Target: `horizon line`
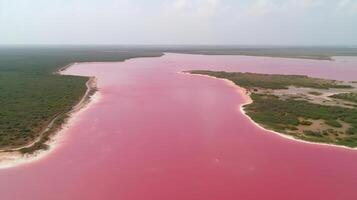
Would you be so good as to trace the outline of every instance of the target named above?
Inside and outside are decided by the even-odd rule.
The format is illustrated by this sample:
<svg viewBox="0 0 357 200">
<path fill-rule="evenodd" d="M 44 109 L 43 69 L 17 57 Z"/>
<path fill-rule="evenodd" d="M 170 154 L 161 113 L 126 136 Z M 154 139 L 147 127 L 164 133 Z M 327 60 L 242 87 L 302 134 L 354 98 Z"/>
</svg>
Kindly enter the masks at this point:
<svg viewBox="0 0 357 200">
<path fill-rule="evenodd" d="M 299 45 L 295 44 L 288 45 L 282 44 L 276 45 L 278 44 L 269 44 L 271 45 L 263 44 L 209 44 L 0 44 L 0 48 L 3 47 L 96 47 L 94 46 L 103 47 L 220 47 L 243 48 L 277 48 L 281 47 L 286 48 L 323 48 L 357 48 L 357 45 L 332 45 L 328 44 L 324 45 L 309 45 L 303 44 Z"/>
</svg>

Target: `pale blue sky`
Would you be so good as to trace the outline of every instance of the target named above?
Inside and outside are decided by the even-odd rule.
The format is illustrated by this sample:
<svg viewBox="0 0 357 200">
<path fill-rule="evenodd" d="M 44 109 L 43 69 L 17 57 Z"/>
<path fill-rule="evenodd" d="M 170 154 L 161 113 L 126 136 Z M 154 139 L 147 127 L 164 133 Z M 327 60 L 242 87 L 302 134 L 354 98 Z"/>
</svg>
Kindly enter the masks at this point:
<svg viewBox="0 0 357 200">
<path fill-rule="evenodd" d="M 220 44 L 243 45 L 357 45 L 357 0 L 0 0 L 0 44 Z"/>
</svg>

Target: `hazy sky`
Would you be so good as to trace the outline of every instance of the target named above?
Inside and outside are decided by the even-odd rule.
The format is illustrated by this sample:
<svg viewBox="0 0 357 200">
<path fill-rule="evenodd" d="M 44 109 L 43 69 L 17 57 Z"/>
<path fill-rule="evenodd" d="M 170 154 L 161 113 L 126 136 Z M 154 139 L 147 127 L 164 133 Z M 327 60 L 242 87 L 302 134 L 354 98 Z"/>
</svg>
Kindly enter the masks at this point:
<svg viewBox="0 0 357 200">
<path fill-rule="evenodd" d="M 357 45 L 357 0 L 0 0 L 0 44 L 230 44 L 253 45 Z"/>
</svg>

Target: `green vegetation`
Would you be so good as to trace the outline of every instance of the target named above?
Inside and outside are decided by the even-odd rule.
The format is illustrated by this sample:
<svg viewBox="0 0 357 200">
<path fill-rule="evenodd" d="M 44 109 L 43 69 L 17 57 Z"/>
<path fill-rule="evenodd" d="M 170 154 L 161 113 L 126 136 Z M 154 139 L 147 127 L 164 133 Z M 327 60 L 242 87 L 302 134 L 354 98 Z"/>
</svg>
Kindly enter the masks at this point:
<svg viewBox="0 0 357 200">
<path fill-rule="evenodd" d="M 58 76 L 44 76 L 29 74 L 4 72 L 0 74 L 0 104 L 3 105 L 0 115 L 0 147 L 20 146 L 24 145 L 34 140 L 39 132 L 59 113 L 68 112 L 71 108 L 84 94 L 86 90 L 85 82 L 88 80 L 84 77 Z"/>
<path fill-rule="evenodd" d="M 328 125 L 333 126 L 331 127 L 341 128 L 342 126 L 339 122 L 335 120 L 329 119 L 330 120 L 326 120 L 325 123 Z"/>
<path fill-rule="evenodd" d="M 56 118 L 54 124 L 49 131 L 45 132 L 37 143 L 30 147 L 21 149 L 22 152 L 28 152 L 47 147 L 43 144 L 49 137 L 66 119 L 66 113 L 82 96 L 86 88 L 84 84 L 89 78 L 84 77 L 60 76 L 52 73 L 65 65 L 74 62 L 111 61 L 122 61 L 129 58 L 142 57 L 161 56 L 163 52 L 188 53 L 213 55 L 241 55 L 287 57 L 309 58 L 316 59 L 330 59 L 330 56 L 337 55 L 357 55 L 357 49 L 349 48 L 270 48 L 254 47 L 248 48 L 232 47 L 211 47 L 207 46 L 201 47 L 186 46 L 168 47 L 142 47 L 128 46 L 124 47 L 106 46 L 88 46 L 84 47 L 70 46 L 48 47 L 44 46 L 40 47 L 0 47 L 0 150 L 10 150 L 14 148 L 21 147 L 39 138 L 39 133 L 48 125 L 51 120 Z M 316 88 L 328 87 L 335 84 L 331 81 L 326 85 L 322 82 L 317 81 Z M 285 88 L 288 85 L 274 82 L 269 87 Z M 303 76 L 296 79 L 305 80 Z M 350 132 L 354 132 L 357 129 L 351 129 Z M 262 84 L 257 84 L 257 86 L 262 86 Z M 295 127 L 289 127 L 291 130 Z M 336 85 L 333 87 L 341 87 Z"/>
<path fill-rule="evenodd" d="M 151 56 L 160 56 L 162 53 L 154 52 L 150 52 L 133 48 L 124 50 L 122 49 L 98 47 L 87 47 L 83 48 L 71 47 L 13 47 L 3 48 L 0 48 L 0 103 L 1 107 L 0 114 L 0 150 L 9 150 L 24 146 L 38 139 L 39 135 L 55 117 L 56 119 L 50 131 L 45 132 L 37 143 L 31 147 L 23 149 L 22 152 L 31 152 L 37 149 L 46 147 L 43 143 L 47 140 L 51 133 L 59 127 L 65 120 L 67 112 L 79 101 L 86 91 L 85 84 L 89 77 L 62 76 L 53 74 L 56 70 L 73 62 L 106 61 L 122 61 L 129 58 Z"/>
<path fill-rule="evenodd" d="M 308 126 L 312 125 L 312 122 L 304 120 L 300 122 L 301 125 Z"/>
<path fill-rule="evenodd" d="M 239 55 L 254 56 L 275 57 L 298 58 L 308 59 L 312 59 L 331 60 L 331 56 L 357 56 L 357 48 L 353 47 L 348 48 L 342 47 L 290 47 L 254 46 L 248 46 L 244 47 L 231 45 L 232 46 L 219 46 L 216 45 L 212 46 L 178 46 L 169 48 L 165 48 L 165 52 L 188 53 L 196 54 L 213 55 Z"/>
<path fill-rule="evenodd" d="M 313 104 L 306 101 L 287 99 L 289 100 L 280 100 L 279 98 L 266 95 L 256 94 L 252 94 L 253 103 L 246 106 L 245 108 L 249 116 L 255 121 L 263 125 L 279 132 L 286 133 L 305 140 L 341 144 L 353 147 L 357 146 L 357 135 L 351 134 L 347 135 L 343 133 L 338 137 L 332 137 L 329 135 L 325 138 L 322 132 L 314 131 L 314 134 L 310 133 L 313 131 L 305 131 L 305 134 L 298 134 L 291 132 L 287 132 L 286 130 L 288 126 L 308 125 L 307 123 L 298 121 L 300 118 L 316 120 L 323 119 L 327 125 L 338 128 L 343 126 L 336 120 L 343 121 L 353 126 L 353 130 L 357 129 L 357 109 L 351 109 L 334 106 L 326 106 L 317 104 Z"/>
<path fill-rule="evenodd" d="M 355 103 L 357 103 L 357 93 L 339 93 L 341 94 L 337 94 L 329 96 L 329 97 L 337 99 L 339 99 Z"/>
<path fill-rule="evenodd" d="M 319 96 L 323 94 L 324 93 L 314 91 L 312 91 L 310 92 L 308 93 L 312 95 Z"/>
<path fill-rule="evenodd" d="M 352 147 L 357 147 L 357 109 L 348 108 L 336 106 L 330 106 L 312 103 L 305 100 L 301 100 L 287 97 L 282 98 L 278 96 L 262 92 L 260 93 L 255 90 L 250 90 L 253 103 L 245 106 L 246 113 L 255 121 L 265 127 L 304 140 L 316 142 L 330 143 Z M 189 71 L 194 74 L 201 74 L 228 79 L 234 82 L 238 85 L 249 89 L 253 88 L 266 89 L 284 89 L 291 85 L 299 87 L 320 88 L 332 88 L 341 87 L 340 85 L 336 85 L 335 81 L 311 78 L 306 76 L 284 75 L 271 75 L 233 72 L 231 73 L 225 72 L 201 71 Z M 325 122 L 319 127 L 311 127 L 313 121 Z M 342 122 L 351 128 L 343 128 Z M 298 125 L 303 125 L 303 129 L 299 130 Z M 350 86 L 346 85 L 342 87 L 349 88 Z"/>
<path fill-rule="evenodd" d="M 290 86 L 302 87 L 323 89 L 336 88 L 352 88 L 352 85 L 339 85 L 336 81 L 332 80 L 328 80 L 315 78 L 311 78 L 307 76 L 299 75 L 280 75 L 249 73 L 234 72 L 214 71 L 198 70 L 194 70 L 189 73 L 196 74 L 201 74 L 213 76 L 219 78 L 224 78 L 228 79 L 232 81 L 236 84 L 248 88 L 253 88 L 258 87 L 256 88 L 273 89 L 286 89 Z"/>
</svg>

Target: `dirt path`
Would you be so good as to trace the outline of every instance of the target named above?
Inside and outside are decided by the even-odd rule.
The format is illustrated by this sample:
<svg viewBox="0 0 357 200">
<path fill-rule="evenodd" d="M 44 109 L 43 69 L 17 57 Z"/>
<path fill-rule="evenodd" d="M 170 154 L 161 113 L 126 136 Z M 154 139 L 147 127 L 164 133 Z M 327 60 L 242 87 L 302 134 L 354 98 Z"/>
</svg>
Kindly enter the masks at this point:
<svg viewBox="0 0 357 200">
<path fill-rule="evenodd" d="M 94 77 L 90 77 L 86 84 L 87 89 L 85 93 L 81 99 L 67 114 L 69 115 L 80 110 L 82 108 L 88 103 L 89 98 L 93 93 L 96 89 L 96 78 Z M 44 134 L 48 132 L 53 126 L 53 125 L 58 118 L 65 113 L 59 113 L 54 116 L 54 117 L 48 124 L 39 134 L 39 135 L 35 140 L 30 143 L 23 146 L 10 149 L 2 150 L 0 150 L 0 153 L 5 152 L 12 152 L 19 151 L 23 149 L 32 147 L 33 146 L 41 140 L 44 136 Z M 70 64 L 60 69 L 59 73 L 65 69 L 72 65 L 73 64 Z M 58 132 L 61 128 L 59 129 L 54 132 Z M 53 133 L 50 135 L 54 135 L 57 133 Z M 62 123 L 65 124 L 66 122 Z"/>
</svg>

